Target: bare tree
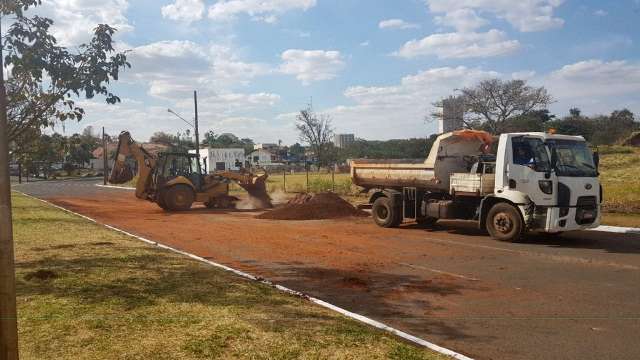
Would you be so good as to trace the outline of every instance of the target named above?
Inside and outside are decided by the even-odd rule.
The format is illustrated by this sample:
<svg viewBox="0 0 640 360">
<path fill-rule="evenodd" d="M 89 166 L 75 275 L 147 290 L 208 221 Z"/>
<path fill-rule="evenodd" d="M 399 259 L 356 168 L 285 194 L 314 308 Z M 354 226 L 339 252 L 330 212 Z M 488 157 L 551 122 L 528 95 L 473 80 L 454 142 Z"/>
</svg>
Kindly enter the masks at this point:
<svg viewBox="0 0 640 360">
<path fill-rule="evenodd" d="M 457 98 L 463 102 L 465 111 L 464 126 L 472 128 L 484 123 L 486 128 L 494 134 L 500 133 L 502 124 L 509 118 L 525 115 L 533 111 L 547 108 L 554 100 L 544 87 L 531 87 L 523 80 L 511 80 L 505 81 L 498 79 L 491 79 L 482 81 L 475 86 L 461 89 Z M 443 102 L 433 104 L 437 107 L 443 107 Z M 442 114 L 433 114 L 437 116 L 442 117 Z"/>
<path fill-rule="evenodd" d="M 311 148 L 318 161 L 322 165 L 326 165 L 331 161 L 332 147 L 331 139 L 334 133 L 330 116 L 323 114 L 316 114 L 310 105 L 307 108 L 300 111 L 296 118 L 297 122 L 296 127 L 299 133 L 300 140 L 308 144 Z"/>
</svg>

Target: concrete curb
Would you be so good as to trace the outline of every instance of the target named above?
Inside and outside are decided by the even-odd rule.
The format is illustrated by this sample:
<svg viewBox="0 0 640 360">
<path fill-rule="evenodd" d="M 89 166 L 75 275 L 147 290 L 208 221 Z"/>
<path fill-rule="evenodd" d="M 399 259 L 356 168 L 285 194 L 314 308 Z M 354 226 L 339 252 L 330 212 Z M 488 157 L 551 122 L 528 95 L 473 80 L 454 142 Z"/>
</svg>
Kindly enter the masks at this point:
<svg viewBox="0 0 640 360">
<path fill-rule="evenodd" d="M 95 186 L 104 188 L 108 188 L 125 190 L 134 191 L 135 189 L 136 188 L 130 187 L 118 186 L 112 185 L 108 185 L 96 184 Z"/>
<path fill-rule="evenodd" d="M 354 313 L 322 300 L 307 295 L 301 292 L 273 283 L 270 281 L 218 263 L 214 262 L 193 254 L 159 243 L 131 233 L 107 224 L 99 222 L 94 219 L 54 204 L 50 202 L 24 193 L 16 190 L 11 190 L 29 198 L 37 200 L 55 208 L 82 218 L 91 222 L 139 240 L 151 245 L 183 255 L 193 259 L 235 274 L 241 277 L 251 280 L 273 287 L 281 291 L 307 300 L 318 305 L 339 313 L 345 316 L 387 332 L 441 354 L 446 355 L 458 360 L 473 360 L 473 359 L 449 349 L 437 345 L 428 341 L 412 335 L 362 315 Z"/>
</svg>

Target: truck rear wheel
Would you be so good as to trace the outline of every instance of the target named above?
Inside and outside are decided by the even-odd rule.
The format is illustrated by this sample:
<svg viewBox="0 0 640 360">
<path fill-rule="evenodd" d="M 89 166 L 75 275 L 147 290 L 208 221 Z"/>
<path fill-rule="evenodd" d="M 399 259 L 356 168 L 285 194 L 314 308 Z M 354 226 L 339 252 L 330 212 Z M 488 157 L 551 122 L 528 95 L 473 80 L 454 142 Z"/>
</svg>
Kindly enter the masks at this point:
<svg viewBox="0 0 640 360">
<path fill-rule="evenodd" d="M 380 197 L 374 201 L 372 208 L 372 215 L 375 223 L 382 227 L 388 228 L 397 227 L 402 221 L 402 213 L 400 208 L 393 206 L 392 200 L 386 197 Z"/>
<path fill-rule="evenodd" d="M 175 211 L 185 211 L 190 209 L 195 199 L 195 196 L 193 190 L 189 186 L 180 184 L 169 187 L 169 189 L 164 192 L 164 202 L 168 210 Z"/>
<path fill-rule="evenodd" d="M 498 240 L 512 242 L 517 241 L 522 236 L 524 228 L 523 221 L 518 209 L 507 203 L 498 203 L 491 208 L 487 216 L 486 223 L 486 228 L 492 238 Z"/>
</svg>

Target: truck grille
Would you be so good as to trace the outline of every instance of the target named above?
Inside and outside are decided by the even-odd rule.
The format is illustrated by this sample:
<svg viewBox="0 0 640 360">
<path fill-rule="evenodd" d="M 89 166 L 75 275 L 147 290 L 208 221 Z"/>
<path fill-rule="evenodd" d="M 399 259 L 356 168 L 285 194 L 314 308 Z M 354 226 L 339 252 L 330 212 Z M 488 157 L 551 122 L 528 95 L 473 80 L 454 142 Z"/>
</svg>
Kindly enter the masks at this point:
<svg viewBox="0 0 640 360">
<path fill-rule="evenodd" d="M 575 219 L 578 224 L 583 225 L 592 224 L 596 219 L 598 214 L 597 205 L 597 197 L 593 196 L 584 196 L 578 198 L 577 202 L 576 211 L 576 215 Z"/>
</svg>

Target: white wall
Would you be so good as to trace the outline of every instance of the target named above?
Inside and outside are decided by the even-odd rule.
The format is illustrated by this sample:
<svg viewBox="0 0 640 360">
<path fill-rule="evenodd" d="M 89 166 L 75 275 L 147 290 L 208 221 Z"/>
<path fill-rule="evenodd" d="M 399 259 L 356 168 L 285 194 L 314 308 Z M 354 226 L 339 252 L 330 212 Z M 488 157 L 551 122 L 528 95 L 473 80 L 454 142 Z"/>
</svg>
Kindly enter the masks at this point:
<svg viewBox="0 0 640 360">
<path fill-rule="evenodd" d="M 204 162 L 206 157 L 207 170 L 209 173 L 216 171 L 218 163 L 224 163 L 224 170 L 238 170 L 241 168 L 235 165 L 237 160 L 244 166 L 245 153 L 243 148 L 207 148 L 205 149 L 200 149 L 200 159 Z M 193 153 L 195 151 L 189 151 Z"/>
</svg>

